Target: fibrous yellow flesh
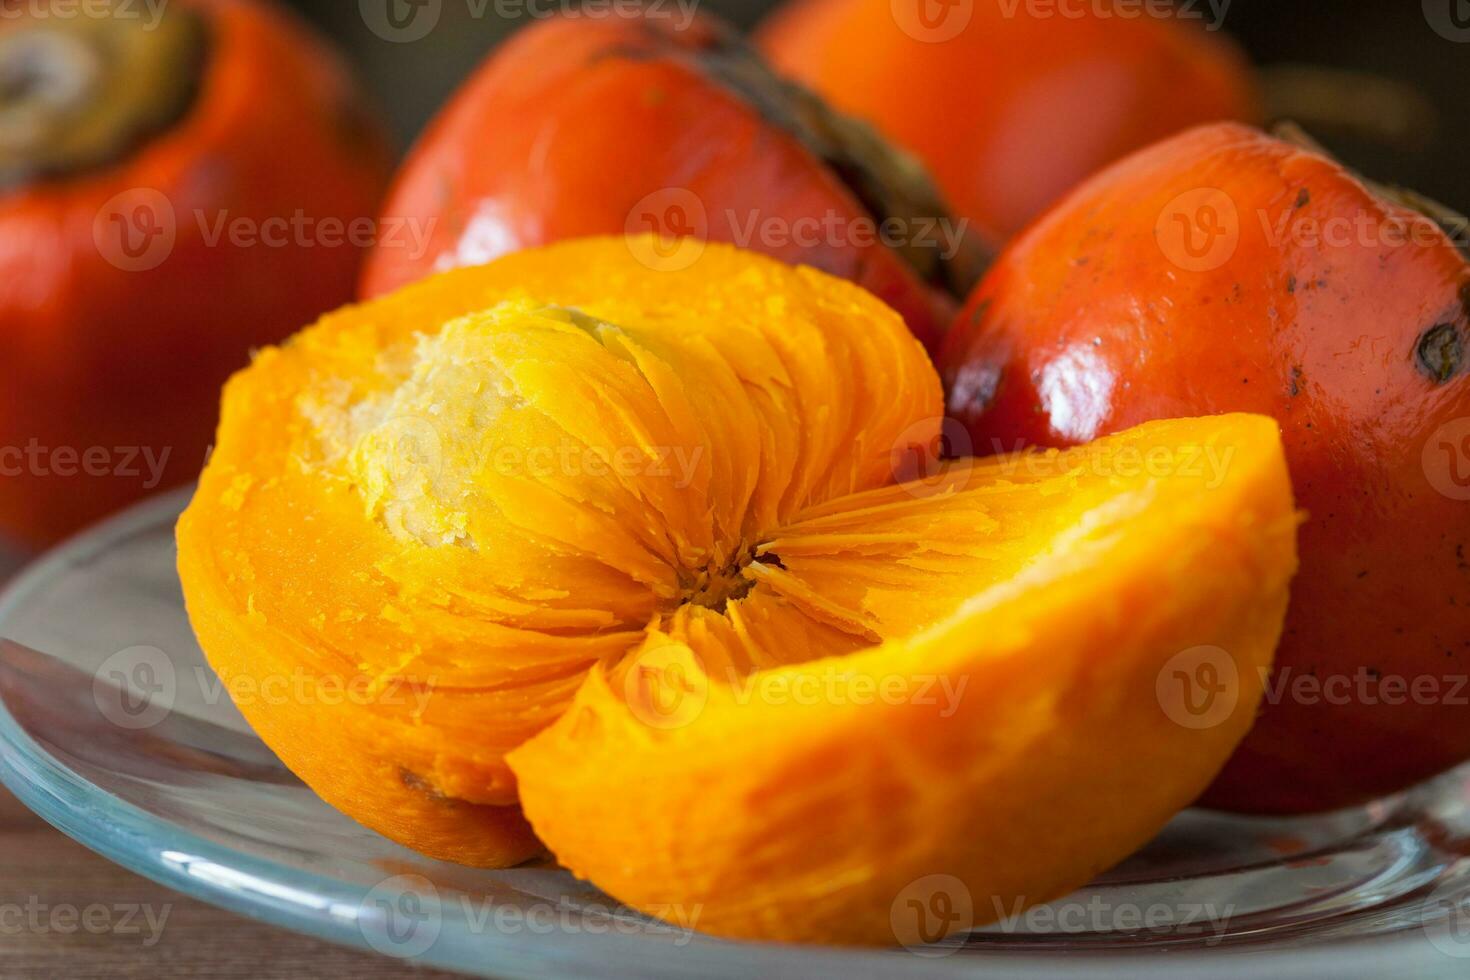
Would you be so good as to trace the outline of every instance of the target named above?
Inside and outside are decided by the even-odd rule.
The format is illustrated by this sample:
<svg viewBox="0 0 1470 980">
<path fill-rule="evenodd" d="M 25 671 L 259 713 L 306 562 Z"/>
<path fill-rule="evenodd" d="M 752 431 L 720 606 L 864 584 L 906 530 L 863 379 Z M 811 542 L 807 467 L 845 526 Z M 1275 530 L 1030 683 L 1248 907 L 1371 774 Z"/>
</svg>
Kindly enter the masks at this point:
<svg viewBox="0 0 1470 980">
<path fill-rule="evenodd" d="M 255 729 L 323 798 L 390 836 L 436 856 L 489 865 L 516 861 L 535 846 L 529 830 L 503 811 L 519 797 L 508 754 L 551 726 L 587 691 L 640 692 L 645 654 L 677 662 L 680 677 L 713 686 L 710 704 L 821 659 L 833 675 L 875 671 L 873 661 L 937 630 L 955 633 L 955 610 L 1023 597 L 1027 573 L 1117 522 L 1117 507 L 1148 505 L 1151 478 L 1109 476 L 1082 453 L 1036 457 L 1012 470 L 952 465 L 926 480 L 895 487 L 896 475 L 935 447 L 942 405 L 935 371 L 896 315 L 850 284 L 711 244 L 688 276 L 644 268 L 621 240 L 575 242 L 434 278 L 388 298 L 330 316 L 283 347 L 265 350 L 227 389 L 218 446 L 179 528 L 181 577 L 199 638 L 226 684 L 304 675 L 312 692 L 365 681 L 366 698 L 240 702 Z M 811 772 L 847 773 L 879 815 L 914 767 L 943 767 L 945 759 L 840 758 L 828 747 L 804 760 Z M 1039 710 L 991 736 L 1014 743 L 1053 718 Z M 901 725 L 929 729 L 927 715 L 865 714 L 898 725 L 890 752 L 906 752 Z M 936 733 L 968 746 L 987 722 L 981 713 Z M 743 744 L 765 727 L 766 709 L 756 703 L 741 724 Z M 1086 616 L 1075 638 L 1082 656 L 1105 630 Z M 786 798 L 753 801 L 760 813 L 810 805 Z M 630 744 L 648 748 L 650 735 L 623 717 Z M 599 724 L 616 713 L 581 711 L 571 725 Z M 831 731 L 861 731 L 865 721 L 851 717 Z M 1001 615 L 973 621 L 1015 632 Z M 569 820 L 595 800 L 564 803 Z"/>
<path fill-rule="evenodd" d="M 748 665 L 789 662 L 853 648 L 872 639 L 835 616 L 820 616 L 788 581 L 756 582 L 760 570 L 783 571 L 757 550 L 810 506 L 892 483 L 895 461 L 938 435 L 941 399 L 933 369 L 898 317 L 859 289 L 814 273 L 710 245 L 691 277 L 642 268 L 621 241 L 563 245 L 556 260 L 532 254 L 453 274 L 332 317 L 278 349 L 265 350 L 227 392 L 221 438 L 194 507 L 219 515 L 208 524 L 185 517 L 180 537 L 193 557 L 213 556 L 219 604 L 240 609 L 241 623 L 317 672 L 431 691 L 423 706 L 379 704 L 344 719 L 440 795 L 482 803 L 513 803 L 515 787 L 501 755 L 557 716 L 587 668 L 622 661 L 650 629 L 694 629 L 716 649 L 734 649 L 727 636 L 744 635 Z M 263 654 L 237 667 L 258 672 Z"/>
<path fill-rule="evenodd" d="M 679 494 L 710 500 L 723 476 L 747 508 L 761 488 L 759 456 L 743 465 L 705 432 L 680 421 L 664 399 L 687 411 L 692 392 L 678 373 L 690 351 L 677 343 L 649 344 L 639 332 L 578 310 L 519 300 L 458 318 L 378 358 L 374 391 L 354 401 L 330 400 L 337 378 L 302 396 L 302 410 L 316 428 L 318 464 L 350 484 L 369 518 L 407 546 L 464 546 L 495 562 L 513 536 L 550 536 L 549 549 L 574 549 L 601 557 L 648 588 L 650 615 L 636 626 L 690 645 L 716 680 L 730 681 L 772 666 L 845 653 L 933 626 L 987 583 L 1007 580 L 1037 556 L 1038 520 L 1068 527 L 1088 504 L 1075 467 L 1041 468 L 977 489 L 964 466 L 927 481 L 882 487 L 821 501 L 767 527 L 751 519 L 712 521 L 717 507 L 683 507 Z M 565 411 L 572 384 L 588 388 L 580 414 Z M 1065 496 L 1074 504 L 1038 516 L 1036 500 Z M 584 530 L 582 539 L 558 532 L 557 525 Z"/>
</svg>

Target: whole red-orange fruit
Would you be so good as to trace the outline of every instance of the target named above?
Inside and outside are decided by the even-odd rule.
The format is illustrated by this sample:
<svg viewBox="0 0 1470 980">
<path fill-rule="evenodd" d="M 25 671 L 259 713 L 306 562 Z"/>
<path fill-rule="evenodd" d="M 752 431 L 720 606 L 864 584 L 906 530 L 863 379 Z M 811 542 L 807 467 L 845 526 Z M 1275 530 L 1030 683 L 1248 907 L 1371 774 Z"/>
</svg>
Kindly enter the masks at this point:
<svg viewBox="0 0 1470 980">
<path fill-rule="evenodd" d="M 1470 264 L 1436 222 L 1365 183 L 1324 155 L 1240 125 L 1198 128 L 1133 155 L 1084 184 L 1014 241 L 974 293 L 940 353 L 951 409 L 982 452 L 1024 444 L 1071 445 L 1157 418 L 1244 411 L 1269 414 L 1280 420 L 1303 523 L 1301 561 L 1284 638 L 1260 721 L 1204 800 L 1221 808 L 1293 813 L 1347 805 L 1398 790 L 1470 757 L 1470 356 Z M 1228 678 L 1218 674 L 1196 693 L 1228 695 Z"/>
<path fill-rule="evenodd" d="M 349 300 L 391 163 L 385 137 L 332 52 L 292 16 L 261 0 L 175 0 L 165 6 L 128 4 L 77 6 L 29 4 L 0 27 L 0 374 L 0 536 L 42 545 L 154 489 L 194 478 L 211 438 L 220 386 L 256 346 L 279 339 L 324 311 Z"/>
<path fill-rule="evenodd" d="M 916 153 L 930 169 L 956 212 L 976 222 L 992 241 L 1004 241 L 1072 186 L 1121 156 L 1193 125 L 1220 120 L 1258 121 L 1260 96 L 1248 65 L 1205 5 L 1186 5 L 1165 16 L 1095 4 L 1021 0 L 788 0 L 761 26 L 757 42 L 779 71 L 817 91 L 839 109 L 873 123 L 886 137 Z"/>
<path fill-rule="evenodd" d="M 426 233 L 424 248 L 378 246 L 368 262 L 362 293 L 373 297 L 443 268 L 485 262 L 511 251 L 584 235 L 651 232 L 692 242 L 648 259 L 662 264 L 697 261 L 698 239 L 728 242 L 856 281 L 899 311 L 917 337 L 933 347 L 974 275 L 973 243 L 948 216 L 916 162 L 884 145 L 870 130 L 830 112 L 820 100 L 777 79 L 729 28 L 709 17 L 675 20 L 673 7 L 650 7 L 647 13 L 553 18 L 528 26 L 493 54 L 455 96 L 411 153 L 386 204 L 386 214 L 409 220 Z"/>
</svg>

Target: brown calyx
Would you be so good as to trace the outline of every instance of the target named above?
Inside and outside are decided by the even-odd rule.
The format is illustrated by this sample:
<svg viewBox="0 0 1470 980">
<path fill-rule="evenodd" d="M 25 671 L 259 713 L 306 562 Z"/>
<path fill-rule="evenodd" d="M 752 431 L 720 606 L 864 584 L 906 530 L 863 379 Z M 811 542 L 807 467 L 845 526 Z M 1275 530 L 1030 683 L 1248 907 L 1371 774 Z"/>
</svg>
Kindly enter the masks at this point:
<svg viewBox="0 0 1470 980">
<path fill-rule="evenodd" d="M 183 117 L 193 103 L 204 68 L 207 43 L 205 24 L 198 15 L 170 7 L 155 21 L 114 9 L 106 16 L 47 17 L 34 12 L 0 27 L 0 191 L 42 180 L 72 176 L 120 160 Z"/>
</svg>

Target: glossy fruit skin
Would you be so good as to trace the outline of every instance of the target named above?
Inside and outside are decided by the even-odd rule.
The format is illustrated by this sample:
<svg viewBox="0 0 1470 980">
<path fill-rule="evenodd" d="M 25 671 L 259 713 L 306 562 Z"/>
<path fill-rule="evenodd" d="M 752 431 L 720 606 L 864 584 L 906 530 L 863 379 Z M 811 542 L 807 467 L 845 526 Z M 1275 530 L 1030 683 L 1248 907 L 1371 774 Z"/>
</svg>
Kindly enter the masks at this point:
<svg viewBox="0 0 1470 980">
<path fill-rule="evenodd" d="M 1130 157 L 1077 190 L 1013 242 L 972 296 L 940 354 L 951 414 L 964 423 L 979 453 L 1026 444 L 1069 446 L 1155 418 L 1237 411 L 1266 413 L 1280 420 L 1299 504 L 1308 516 L 1301 532 L 1302 566 L 1262 718 L 1203 801 L 1226 809 L 1278 813 L 1316 811 L 1358 803 L 1404 788 L 1470 757 L 1470 728 L 1463 679 L 1470 670 L 1470 492 L 1466 486 L 1470 462 L 1470 370 L 1463 353 L 1470 328 L 1470 267 L 1448 238 L 1425 218 L 1381 198 L 1334 162 L 1246 127 L 1224 124 L 1193 130 Z"/>
<path fill-rule="evenodd" d="M 934 175 L 956 212 L 971 219 L 992 242 L 1003 243 L 1070 188 L 1124 155 L 1193 125 L 1220 120 L 1257 121 L 1259 96 L 1244 57 L 1227 38 L 1181 18 L 1098 16 L 1095 6 L 1077 4 L 1075 15 L 1041 15 L 1038 5 L 992 0 L 945 4 L 937 0 L 790 0 L 762 25 L 756 41 L 778 70 L 818 91 L 836 107 L 871 122 L 890 139 L 917 154 Z"/>
<path fill-rule="evenodd" d="M 294 17 L 261 0 L 189 0 L 207 21 L 206 63 L 195 100 L 183 118 L 111 166 L 0 192 L 0 447 L 0 534 L 31 545 L 43 545 L 149 492 L 195 477 L 213 433 L 219 387 L 230 372 L 248 362 L 250 348 L 278 339 L 324 310 L 351 299 L 363 249 L 325 231 L 296 234 L 288 224 L 299 211 L 309 220 L 372 221 L 392 163 L 385 135 L 366 114 L 342 64 Z M 110 219 L 132 216 L 141 205 L 147 229 L 175 228 L 172 251 L 149 253 L 154 236 L 129 233 L 130 256 Z M 284 245 L 232 246 L 230 224 L 240 220 Z"/>
<path fill-rule="evenodd" d="M 858 244 L 848 232 L 797 239 L 797 221 L 834 220 L 842 230 L 869 219 L 863 206 L 832 169 L 748 102 L 698 67 L 698 56 L 720 42 L 722 28 L 701 18 L 681 30 L 663 18 L 615 15 L 603 18 L 554 18 L 529 25 L 503 46 L 467 81 L 412 151 L 389 197 L 385 213 L 417 219 L 429 234 L 427 251 L 376 249 L 369 259 L 360 291 L 368 299 L 449 267 L 482 263 L 512 251 L 581 236 L 604 234 L 686 235 L 740 245 L 791 263 L 805 263 L 862 285 L 900 312 L 918 339 L 933 347 L 957 304 L 924 282 L 896 253 L 880 243 Z"/>
</svg>

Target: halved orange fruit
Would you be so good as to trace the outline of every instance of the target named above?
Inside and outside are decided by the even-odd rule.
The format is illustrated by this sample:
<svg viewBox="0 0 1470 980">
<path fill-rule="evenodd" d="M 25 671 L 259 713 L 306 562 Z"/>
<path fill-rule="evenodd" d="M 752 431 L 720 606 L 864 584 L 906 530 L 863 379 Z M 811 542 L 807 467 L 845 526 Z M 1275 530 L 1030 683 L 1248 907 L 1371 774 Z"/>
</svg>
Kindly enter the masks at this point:
<svg viewBox="0 0 1470 980">
<path fill-rule="evenodd" d="M 1206 785 L 1250 725 L 1282 620 L 1294 558 L 1295 516 L 1275 423 L 1252 415 L 1153 424 L 1076 451 L 945 464 L 904 483 L 897 476 L 939 440 L 942 396 L 935 372 L 896 314 L 848 282 L 715 244 L 671 266 L 656 240 L 586 239 L 446 274 L 327 318 L 283 347 L 265 351 L 228 386 L 217 447 L 179 529 L 180 569 L 191 618 L 212 664 L 264 740 L 326 800 L 381 833 L 437 857 L 483 865 L 513 864 L 545 842 L 568 866 L 640 909 L 699 908 L 697 926 L 726 936 L 892 943 L 891 905 L 916 878 L 943 873 L 965 884 L 981 913 L 1054 897 L 1136 848 Z"/>
</svg>

